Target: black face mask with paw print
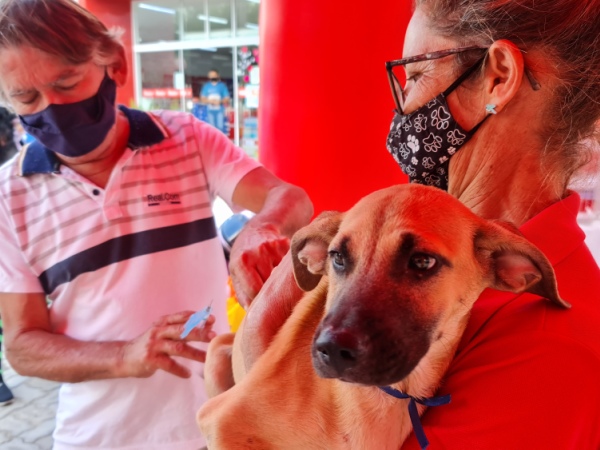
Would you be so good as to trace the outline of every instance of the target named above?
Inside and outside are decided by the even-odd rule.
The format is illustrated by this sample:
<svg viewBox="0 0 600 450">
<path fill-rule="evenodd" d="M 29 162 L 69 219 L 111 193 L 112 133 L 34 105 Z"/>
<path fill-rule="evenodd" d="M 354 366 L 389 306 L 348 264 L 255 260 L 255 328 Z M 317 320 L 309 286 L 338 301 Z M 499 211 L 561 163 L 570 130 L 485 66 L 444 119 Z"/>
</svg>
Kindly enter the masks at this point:
<svg viewBox="0 0 600 450">
<path fill-rule="evenodd" d="M 473 135 L 489 115 L 485 118 L 470 131 L 466 131 L 456 122 L 449 109 L 446 98 L 457 87 L 480 65 L 480 61 L 463 73 L 449 88 L 429 102 L 408 115 L 402 115 L 396 112 L 387 138 L 386 146 L 388 150 L 400 166 L 401 170 L 408 176 L 411 183 L 418 183 L 437 187 L 443 190 L 448 191 L 448 174 L 449 160 Z"/>
</svg>

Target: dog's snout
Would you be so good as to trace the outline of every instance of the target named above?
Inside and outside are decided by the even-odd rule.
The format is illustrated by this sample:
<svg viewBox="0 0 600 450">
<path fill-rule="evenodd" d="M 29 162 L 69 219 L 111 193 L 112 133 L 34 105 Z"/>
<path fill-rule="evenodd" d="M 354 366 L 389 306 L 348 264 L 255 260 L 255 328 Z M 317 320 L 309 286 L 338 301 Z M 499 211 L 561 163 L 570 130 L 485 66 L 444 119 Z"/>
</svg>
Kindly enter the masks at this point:
<svg viewBox="0 0 600 450">
<path fill-rule="evenodd" d="M 330 329 L 324 329 L 318 336 L 314 343 L 314 354 L 320 366 L 327 370 L 319 370 L 322 376 L 326 376 L 341 377 L 345 371 L 355 366 L 358 358 L 358 342 L 354 335 L 346 331 L 340 331 L 334 332 Z"/>
</svg>

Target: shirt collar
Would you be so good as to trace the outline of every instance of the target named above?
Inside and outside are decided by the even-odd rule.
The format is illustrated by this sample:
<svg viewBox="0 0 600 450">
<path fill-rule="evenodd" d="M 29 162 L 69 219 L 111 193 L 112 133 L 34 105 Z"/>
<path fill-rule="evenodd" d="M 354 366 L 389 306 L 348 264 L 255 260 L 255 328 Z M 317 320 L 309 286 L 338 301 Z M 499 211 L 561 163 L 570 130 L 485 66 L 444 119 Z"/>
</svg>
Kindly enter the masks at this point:
<svg viewBox="0 0 600 450">
<path fill-rule="evenodd" d="M 129 122 L 130 128 L 129 134 L 128 147 L 134 150 L 143 147 L 154 145 L 159 143 L 169 135 L 163 125 L 150 114 L 142 111 L 128 108 L 122 105 L 118 105 L 120 111 L 124 113 Z M 19 159 L 19 172 L 21 176 L 27 176 L 37 174 L 59 173 L 61 163 L 56 154 L 38 141 L 34 141 L 22 149 Z"/>
<path fill-rule="evenodd" d="M 520 230 L 526 238 L 540 249 L 554 266 L 566 258 L 585 242 L 585 234 L 578 225 L 577 220 L 581 198 L 577 192 L 569 191 L 566 198 L 546 208 L 521 226 Z"/>
</svg>

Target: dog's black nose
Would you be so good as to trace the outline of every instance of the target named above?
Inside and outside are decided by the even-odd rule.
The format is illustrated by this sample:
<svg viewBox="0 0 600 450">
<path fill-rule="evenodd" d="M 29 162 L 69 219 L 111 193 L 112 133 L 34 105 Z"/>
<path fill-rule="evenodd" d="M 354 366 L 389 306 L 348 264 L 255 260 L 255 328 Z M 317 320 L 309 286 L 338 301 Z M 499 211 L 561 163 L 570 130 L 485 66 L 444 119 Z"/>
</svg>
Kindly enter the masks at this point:
<svg viewBox="0 0 600 450">
<path fill-rule="evenodd" d="M 328 372 L 329 376 L 340 377 L 346 370 L 355 366 L 357 362 L 358 350 L 358 344 L 355 336 L 350 333 L 343 331 L 334 332 L 329 329 L 324 329 L 318 336 L 314 343 L 314 355 L 318 359 L 319 365 L 328 366 L 326 371 L 317 370 L 320 372 Z"/>
</svg>

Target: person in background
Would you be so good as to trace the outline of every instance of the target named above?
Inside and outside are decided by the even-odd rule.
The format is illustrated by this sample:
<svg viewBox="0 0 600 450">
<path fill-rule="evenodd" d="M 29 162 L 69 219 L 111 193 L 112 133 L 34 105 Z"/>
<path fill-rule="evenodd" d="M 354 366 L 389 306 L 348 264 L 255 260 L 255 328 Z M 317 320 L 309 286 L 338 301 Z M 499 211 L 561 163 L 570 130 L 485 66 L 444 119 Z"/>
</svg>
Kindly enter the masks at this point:
<svg viewBox="0 0 600 450">
<path fill-rule="evenodd" d="M 571 309 L 560 309 L 536 295 L 485 291 L 475 304 L 465 334 L 437 395 L 451 394 L 452 403 L 427 410 L 421 421 L 432 448 L 497 450 L 512 449 L 600 449 L 600 382 L 600 271 L 584 241 L 585 236 L 576 222 L 580 197 L 568 189 L 572 176 L 588 161 L 591 149 L 585 144 L 597 139 L 600 101 L 600 0 L 418 0 L 406 33 L 402 59 L 387 62 L 386 66 L 396 110 L 387 139 L 387 149 L 411 181 L 436 186 L 449 192 L 482 217 L 510 222 L 548 257 L 555 271 L 561 297 L 573 305 Z M 290 260 L 286 256 L 247 311 L 243 343 L 247 368 L 263 352 L 301 294 L 294 284 Z M 402 448 L 406 450 L 420 448 L 416 438 L 412 435 Z"/>
<path fill-rule="evenodd" d="M 4 406 L 12 403 L 14 396 L 12 392 L 9 387 L 5 384 L 2 373 L 2 357 L 3 359 L 2 350 L 2 343 L 3 339 L 2 326 L 2 320 L 0 317 L 0 406 Z"/>
<path fill-rule="evenodd" d="M 0 107 L 0 165 L 7 161 L 16 153 L 17 149 L 14 143 L 13 134 L 14 134 L 13 125 L 14 115 L 6 108 Z M 14 396 L 10 389 L 4 382 L 2 374 L 2 361 L 3 357 L 2 352 L 2 345 L 3 337 L 2 320 L 0 316 L 0 405 L 7 405 L 13 402 Z"/>
<path fill-rule="evenodd" d="M 18 117 L 14 117 L 12 122 L 13 128 L 13 140 L 14 144 L 17 149 L 21 149 L 22 147 L 31 143 L 35 140 L 33 137 L 24 130 L 23 126 Z"/>
<path fill-rule="evenodd" d="M 206 105 L 207 109 L 206 114 L 206 121 L 210 124 L 226 134 L 228 130 L 226 118 L 226 109 L 230 102 L 230 94 L 226 85 L 221 80 L 218 72 L 213 69 L 208 72 L 208 82 L 203 85 L 200 95 L 200 100 L 202 104 Z"/>
<path fill-rule="evenodd" d="M 0 165 L 4 163 L 14 156 L 20 146 L 15 145 L 15 132 L 13 122 L 15 118 L 14 114 L 6 108 L 0 106 Z"/>
<path fill-rule="evenodd" d="M 217 333 L 228 331 L 226 308 L 228 271 L 212 213 L 212 201 L 218 195 L 232 208 L 246 209 L 256 213 L 239 235 L 230 262 L 240 292 L 256 292 L 288 249 L 291 235 L 310 220 L 314 208 L 304 191 L 277 178 L 233 144 L 221 132 L 186 113 L 171 111 L 144 112 L 116 105 L 116 90 L 126 82 L 128 67 L 124 49 L 115 32 L 109 30 L 95 17 L 73 0 L 5 0 L 0 3 L 0 99 L 16 112 L 26 132 L 36 140 L 21 150 L 18 158 L 0 168 L 0 313 L 3 320 L 6 354 L 16 373 L 61 382 L 53 449 L 197 450 L 205 444 L 195 424 L 195 413 L 206 397 L 202 376 L 205 344 Z M 212 313 L 205 325 L 183 336 L 185 324 L 194 312 L 212 306 Z"/>
<path fill-rule="evenodd" d="M 196 96 L 195 95 L 192 99 L 192 106 L 190 112 L 191 114 L 199 120 L 207 122 L 207 106 L 200 103 L 200 98 Z"/>
</svg>

